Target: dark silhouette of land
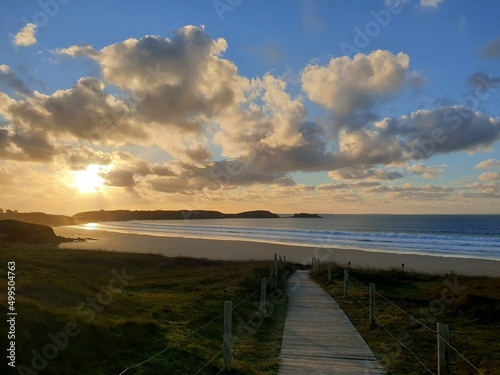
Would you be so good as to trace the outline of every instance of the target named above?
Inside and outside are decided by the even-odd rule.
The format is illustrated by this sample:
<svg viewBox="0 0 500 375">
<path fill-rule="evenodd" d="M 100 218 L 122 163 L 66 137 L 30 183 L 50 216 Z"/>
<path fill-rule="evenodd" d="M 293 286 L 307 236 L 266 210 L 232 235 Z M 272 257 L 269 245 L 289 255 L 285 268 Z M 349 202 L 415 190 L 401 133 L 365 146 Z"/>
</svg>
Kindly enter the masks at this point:
<svg viewBox="0 0 500 375">
<path fill-rule="evenodd" d="M 56 236 L 53 229 L 48 226 L 23 222 L 15 220 L 0 220 L 0 239 L 9 242 L 23 242 L 33 244 L 54 244 L 66 241 L 63 237 Z"/>
<path fill-rule="evenodd" d="M 317 214 L 301 213 L 296 213 L 291 217 L 294 218 L 323 218 Z"/>
<path fill-rule="evenodd" d="M 247 218 L 257 219 L 266 218 L 279 218 L 279 216 L 269 211 L 262 210 L 250 211 L 232 214 L 228 214 L 217 211 L 199 210 L 166 210 L 144 211 L 117 210 L 109 211 L 104 210 L 83 212 L 71 216 L 46 214 L 41 212 L 21 213 L 9 210 L 0 214 L 0 220 L 5 219 L 15 220 L 29 223 L 45 225 L 53 227 L 59 226 L 74 225 L 94 222 L 117 221 L 142 220 L 185 220 L 208 219 Z"/>
</svg>

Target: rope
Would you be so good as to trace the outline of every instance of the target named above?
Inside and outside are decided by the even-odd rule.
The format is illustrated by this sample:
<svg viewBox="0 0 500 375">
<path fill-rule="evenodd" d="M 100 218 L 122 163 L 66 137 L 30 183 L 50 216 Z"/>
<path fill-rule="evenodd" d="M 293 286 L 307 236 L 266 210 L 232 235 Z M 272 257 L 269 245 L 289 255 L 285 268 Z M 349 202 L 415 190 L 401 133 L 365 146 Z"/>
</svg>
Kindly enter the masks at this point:
<svg viewBox="0 0 500 375">
<path fill-rule="evenodd" d="M 196 375 L 198 374 L 204 369 L 220 355 L 223 353 L 223 350 L 222 350 L 219 352 L 214 356 L 201 368 L 193 375 Z M 222 369 L 221 370 L 222 372 Z M 220 374 L 220 371 L 219 372 Z"/>
<path fill-rule="evenodd" d="M 387 302 L 420 325 L 428 330 L 434 334 L 438 334 L 438 332 L 417 319 L 381 294 L 379 291 L 375 291 L 375 293 Z M 385 331 L 403 347 L 409 351 L 417 360 L 429 373 L 433 374 L 433 372 L 427 368 L 423 362 L 415 355 L 413 351 L 398 340 L 380 321 L 376 316 L 375 318 L 376 320 Z M 454 347 L 445 339 L 440 335 L 441 339 L 457 354 L 475 370 L 481 375 L 485 375 L 465 357 Z M 347 290 L 347 294 L 362 306 L 369 311 L 369 308 L 358 299 L 351 294 Z M 369 289 L 368 285 L 365 284 L 356 279 L 351 276 L 348 277 Z M 340 272 L 338 273 L 343 273 L 343 271 L 334 267 L 330 269 Z M 320 271 L 320 274 L 325 277 L 329 276 L 322 271 Z M 332 276 L 331 282 L 336 283 Z"/>
<path fill-rule="evenodd" d="M 439 335 L 442 340 L 456 353 L 473 368 L 480 374 L 483 375 L 485 375 L 477 368 L 466 358 L 456 349 L 450 344 L 450 342 L 445 339 L 440 335 Z"/>
<path fill-rule="evenodd" d="M 405 345 L 394 336 L 380 321 L 376 316 L 375 319 L 384 330 L 397 342 L 403 347 L 409 351 L 416 359 L 430 374 L 435 375 L 417 356 L 409 347 Z"/>
<path fill-rule="evenodd" d="M 122 371 L 119 375 L 123 374 L 127 371 L 134 368 L 138 367 L 148 362 L 163 353 L 175 346 L 182 341 L 193 335 L 202 329 L 206 327 L 215 321 L 223 317 L 225 315 L 223 314 L 222 314 L 217 317 L 208 322 L 208 323 L 189 334 L 183 337 L 172 344 L 145 360 L 133 366 L 129 367 Z"/>
<path fill-rule="evenodd" d="M 259 292 L 261 291 L 261 288 L 258 289 L 253 293 L 246 298 L 235 305 L 233 306 L 233 310 L 235 309 L 242 304 Z"/>
<path fill-rule="evenodd" d="M 429 327 L 411 315 L 391 301 L 389 300 L 377 291 L 376 290 L 376 294 L 395 307 L 403 313 L 412 319 L 423 327 L 424 327 L 431 332 L 435 334 L 437 334 L 437 331 Z"/>
</svg>

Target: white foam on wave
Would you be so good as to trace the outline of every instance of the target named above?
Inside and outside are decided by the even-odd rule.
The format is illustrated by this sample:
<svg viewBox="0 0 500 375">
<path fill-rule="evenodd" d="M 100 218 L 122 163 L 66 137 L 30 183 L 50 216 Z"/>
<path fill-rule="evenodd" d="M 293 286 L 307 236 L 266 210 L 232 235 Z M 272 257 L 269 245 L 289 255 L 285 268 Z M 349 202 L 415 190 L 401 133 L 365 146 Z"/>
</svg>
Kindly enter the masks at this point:
<svg viewBox="0 0 500 375">
<path fill-rule="evenodd" d="M 148 235 L 227 240 L 238 240 L 315 247 L 331 247 L 352 248 L 373 251 L 379 251 L 408 254 L 416 254 L 467 257 L 500 260 L 500 238 L 495 237 L 452 236 L 421 234 L 366 232 L 355 232 L 316 230 L 286 229 L 270 229 L 264 228 L 204 225 L 181 225 L 158 221 L 151 222 L 145 221 L 131 221 L 129 222 L 114 222 L 100 223 L 96 229 L 125 233 L 131 233 Z"/>
</svg>

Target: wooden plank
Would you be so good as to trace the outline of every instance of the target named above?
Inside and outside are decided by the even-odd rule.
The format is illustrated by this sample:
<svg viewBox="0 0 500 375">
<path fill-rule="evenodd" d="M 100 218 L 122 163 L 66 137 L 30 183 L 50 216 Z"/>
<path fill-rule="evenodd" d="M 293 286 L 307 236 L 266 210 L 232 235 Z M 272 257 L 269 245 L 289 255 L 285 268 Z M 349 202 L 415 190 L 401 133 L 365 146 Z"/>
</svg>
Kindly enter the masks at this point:
<svg viewBox="0 0 500 375">
<path fill-rule="evenodd" d="M 308 271 L 297 271 L 288 289 L 289 304 L 280 356 L 281 362 L 278 375 L 314 374 L 348 374 L 381 375 L 385 373 L 373 353 L 335 301 L 318 285 L 308 277 Z"/>
</svg>

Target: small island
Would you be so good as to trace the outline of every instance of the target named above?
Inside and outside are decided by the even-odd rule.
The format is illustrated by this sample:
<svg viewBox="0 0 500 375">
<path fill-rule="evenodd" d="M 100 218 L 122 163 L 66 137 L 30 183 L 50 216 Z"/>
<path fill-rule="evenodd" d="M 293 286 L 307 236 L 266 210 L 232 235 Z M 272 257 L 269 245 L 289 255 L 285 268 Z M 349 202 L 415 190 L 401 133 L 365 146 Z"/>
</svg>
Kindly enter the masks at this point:
<svg viewBox="0 0 500 375">
<path fill-rule="evenodd" d="M 322 218 L 321 216 L 317 214 L 301 213 L 296 213 L 291 217 L 294 218 Z"/>
</svg>

